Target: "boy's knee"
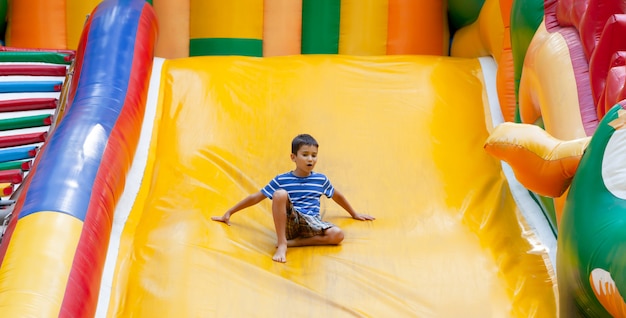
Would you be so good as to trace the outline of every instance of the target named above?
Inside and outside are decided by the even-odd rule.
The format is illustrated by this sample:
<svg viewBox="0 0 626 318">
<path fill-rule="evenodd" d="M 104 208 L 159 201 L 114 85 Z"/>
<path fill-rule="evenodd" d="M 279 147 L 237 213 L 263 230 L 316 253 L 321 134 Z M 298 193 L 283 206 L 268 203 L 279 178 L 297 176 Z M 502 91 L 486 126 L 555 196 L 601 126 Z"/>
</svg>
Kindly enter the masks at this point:
<svg viewBox="0 0 626 318">
<path fill-rule="evenodd" d="M 277 204 L 285 204 L 285 202 L 289 200 L 288 192 L 282 189 L 279 189 L 274 192 L 272 199 L 273 202 Z"/>
<path fill-rule="evenodd" d="M 333 244 L 339 244 L 343 241 L 344 237 L 344 235 L 343 231 L 339 228 L 335 226 L 330 228 L 325 231 L 325 234 L 329 236 L 330 243 Z"/>
<path fill-rule="evenodd" d="M 276 200 L 283 200 L 288 198 L 288 194 L 286 190 L 282 189 L 281 189 L 274 191 L 273 198 L 271 199 Z"/>
<path fill-rule="evenodd" d="M 272 199 L 272 208 L 274 212 L 279 212 L 286 213 L 289 208 L 290 204 L 289 197 L 287 191 L 280 189 L 274 192 Z"/>
</svg>

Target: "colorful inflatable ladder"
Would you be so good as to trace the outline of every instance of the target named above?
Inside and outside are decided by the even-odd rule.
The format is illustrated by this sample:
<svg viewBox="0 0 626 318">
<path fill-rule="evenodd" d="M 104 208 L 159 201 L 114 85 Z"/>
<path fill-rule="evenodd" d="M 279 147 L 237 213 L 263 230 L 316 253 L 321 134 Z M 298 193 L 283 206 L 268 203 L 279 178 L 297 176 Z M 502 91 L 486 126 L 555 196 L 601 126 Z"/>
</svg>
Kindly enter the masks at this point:
<svg viewBox="0 0 626 318">
<path fill-rule="evenodd" d="M 63 90 L 65 81 L 69 81 L 71 77 L 71 64 L 74 57 L 74 51 L 20 49 L 7 47 L 1 47 L 0 52 L 0 198 L 0 242 L 12 213 L 12 206 L 14 201 L 9 199 L 13 192 L 24 181 L 32 166 L 37 154 L 44 143 L 56 120 L 60 119 L 63 108 L 58 106 L 63 104 L 64 94 Z"/>
</svg>

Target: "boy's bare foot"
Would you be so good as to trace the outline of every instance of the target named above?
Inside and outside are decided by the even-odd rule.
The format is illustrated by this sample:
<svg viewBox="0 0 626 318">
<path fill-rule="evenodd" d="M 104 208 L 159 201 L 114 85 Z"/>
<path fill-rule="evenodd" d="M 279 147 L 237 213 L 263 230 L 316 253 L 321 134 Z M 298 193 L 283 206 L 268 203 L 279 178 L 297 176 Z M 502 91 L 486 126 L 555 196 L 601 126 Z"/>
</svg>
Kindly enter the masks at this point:
<svg viewBox="0 0 626 318">
<path fill-rule="evenodd" d="M 285 263 L 286 261 L 286 254 L 287 246 L 285 245 L 280 245 L 282 246 L 278 246 L 276 251 L 272 259 L 277 262 Z"/>
</svg>

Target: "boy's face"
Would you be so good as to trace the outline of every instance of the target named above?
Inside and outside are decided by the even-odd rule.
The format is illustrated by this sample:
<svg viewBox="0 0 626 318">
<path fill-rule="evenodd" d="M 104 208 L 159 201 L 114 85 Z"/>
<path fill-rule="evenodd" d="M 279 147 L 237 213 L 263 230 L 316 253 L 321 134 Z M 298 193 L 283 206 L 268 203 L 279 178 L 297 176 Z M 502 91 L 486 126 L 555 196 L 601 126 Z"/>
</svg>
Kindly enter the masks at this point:
<svg viewBox="0 0 626 318">
<path fill-rule="evenodd" d="M 301 176 L 308 176 L 314 168 L 316 164 L 317 160 L 318 147 L 309 145 L 302 145 L 295 155 L 292 152 L 291 157 L 292 161 L 294 161 L 296 165 L 296 175 Z"/>
</svg>

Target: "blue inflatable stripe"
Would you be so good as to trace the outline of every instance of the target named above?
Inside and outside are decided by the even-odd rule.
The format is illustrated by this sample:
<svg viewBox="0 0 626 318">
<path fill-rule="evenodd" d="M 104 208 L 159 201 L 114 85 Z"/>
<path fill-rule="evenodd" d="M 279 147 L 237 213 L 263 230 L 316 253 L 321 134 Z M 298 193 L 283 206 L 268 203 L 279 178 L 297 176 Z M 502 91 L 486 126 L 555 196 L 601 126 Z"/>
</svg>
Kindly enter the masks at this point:
<svg viewBox="0 0 626 318">
<path fill-rule="evenodd" d="M 62 81 L 15 81 L 17 82 L 10 81 L 5 82 L 0 82 L 0 93 L 10 93 L 33 92 L 57 92 L 61 90 L 62 85 Z"/>
<path fill-rule="evenodd" d="M 136 35 L 142 10 L 145 3 L 140 1 L 117 0 L 101 2 L 99 7 L 91 17 L 91 25 L 87 36 L 80 78 L 76 84 L 75 96 L 65 116 L 49 139 L 36 167 L 37 171 L 45 171 L 45 174 L 34 174 L 27 191 L 19 218 L 41 211 L 56 211 L 72 215 L 84 221 L 89 205 L 97 173 L 112 130 L 115 125 L 123 107 L 129 84 L 133 59 Z M 114 10 L 119 5 L 130 7 L 130 10 Z M 108 189 L 98 189 L 103 192 Z"/>
<path fill-rule="evenodd" d="M 8 148 L 0 149 L 0 162 L 6 162 L 31 158 L 35 156 L 38 148 L 34 146 L 23 146 L 25 147 Z"/>
</svg>

